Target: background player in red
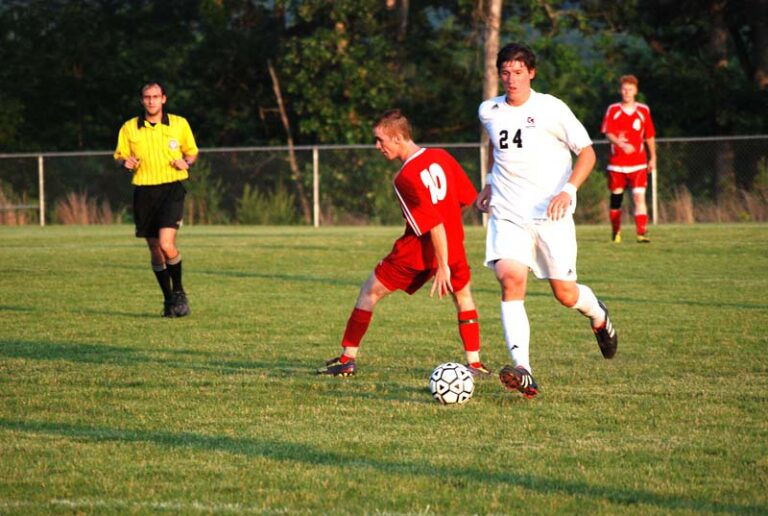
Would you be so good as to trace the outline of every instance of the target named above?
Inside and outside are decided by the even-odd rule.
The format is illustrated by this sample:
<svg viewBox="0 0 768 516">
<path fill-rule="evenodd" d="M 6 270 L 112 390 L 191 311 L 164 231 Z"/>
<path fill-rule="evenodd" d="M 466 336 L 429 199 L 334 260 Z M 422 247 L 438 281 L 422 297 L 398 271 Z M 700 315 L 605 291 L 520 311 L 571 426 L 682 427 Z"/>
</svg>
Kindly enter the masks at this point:
<svg viewBox="0 0 768 516">
<path fill-rule="evenodd" d="M 406 223 L 404 234 L 396 240 L 390 253 L 381 260 L 361 289 L 354 308 L 347 322 L 341 345 L 343 349 L 341 355 L 328 361 L 317 373 L 337 376 L 355 375 L 359 345 L 369 326 L 375 305 L 382 299 L 398 289 L 411 295 L 421 288 L 428 280 L 434 277 L 429 297 L 437 293 L 439 299 L 450 293 L 457 309 L 459 334 L 463 343 L 468 368 L 473 375 L 487 375 L 491 372 L 479 361 L 480 331 L 477 311 L 470 289 L 470 269 L 465 255 L 462 207 L 472 204 L 477 195 L 476 190 L 457 161 L 446 150 L 421 148 L 413 142 L 410 123 L 400 110 L 390 110 L 383 114 L 373 126 L 377 149 L 389 160 L 399 159 L 403 164 L 393 181 Z"/>
<path fill-rule="evenodd" d="M 611 143 L 611 153 L 607 169 L 610 193 L 610 218 L 612 226 L 612 242 L 621 243 L 621 207 L 624 190 L 628 185 L 632 189 L 637 238 L 638 243 L 649 243 L 650 239 L 646 236 L 648 216 L 645 197 L 648 170 L 655 173 L 656 167 L 655 130 L 648 105 L 634 101 L 638 91 L 638 80 L 633 74 L 620 77 L 621 102 L 612 104 L 607 109 L 602 125 L 601 131 Z M 644 142 L 647 146 L 651 159 L 647 159 Z"/>
</svg>

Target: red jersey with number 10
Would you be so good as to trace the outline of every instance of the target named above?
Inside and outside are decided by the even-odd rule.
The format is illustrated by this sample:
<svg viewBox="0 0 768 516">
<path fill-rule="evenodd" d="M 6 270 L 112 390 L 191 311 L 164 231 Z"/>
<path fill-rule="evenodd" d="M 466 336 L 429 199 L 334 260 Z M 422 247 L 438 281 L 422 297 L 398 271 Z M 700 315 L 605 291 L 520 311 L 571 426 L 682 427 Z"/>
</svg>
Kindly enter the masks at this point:
<svg viewBox="0 0 768 516">
<path fill-rule="evenodd" d="M 629 173 L 647 169 L 647 159 L 644 142 L 646 139 L 655 137 L 655 128 L 647 105 L 640 103 L 635 103 L 635 108 L 631 113 L 623 110 L 620 103 L 614 103 L 608 107 L 602 123 L 601 132 L 605 134 L 610 133 L 632 145 L 636 151 L 628 154 L 615 145 L 611 143 L 611 153 L 607 170 L 616 172 Z"/>
<path fill-rule="evenodd" d="M 446 232 L 448 251 L 448 264 L 454 264 L 466 259 L 464 244 L 464 233 L 462 215 L 462 207 L 471 204 L 477 196 L 477 191 L 458 162 L 444 149 L 422 148 L 413 155 L 405 162 L 393 181 L 406 223 L 405 233 L 395 243 L 388 258 L 399 266 L 422 270 L 435 268 L 434 250 L 429 233 L 432 228 L 442 223 Z"/>
</svg>

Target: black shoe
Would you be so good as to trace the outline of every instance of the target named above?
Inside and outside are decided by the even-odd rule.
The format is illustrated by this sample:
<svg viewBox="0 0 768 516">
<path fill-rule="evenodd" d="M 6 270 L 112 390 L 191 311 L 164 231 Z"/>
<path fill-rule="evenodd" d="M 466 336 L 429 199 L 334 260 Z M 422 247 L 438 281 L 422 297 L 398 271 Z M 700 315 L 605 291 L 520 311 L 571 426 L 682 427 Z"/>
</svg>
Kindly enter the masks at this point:
<svg viewBox="0 0 768 516">
<path fill-rule="evenodd" d="M 317 374 L 326 375 L 348 377 L 356 374 L 356 365 L 355 360 L 350 360 L 342 364 L 340 361 L 341 357 L 336 357 L 325 361 L 325 368 L 321 368 L 316 371 Z"/>
<path fill-rule="evenodd" d="M 609 359 L 614 357 L 617 351 L 618 339 L 617 332 L 613 326 L 609 316 L 607 307 L 602 302 L 598 300 L 599 305 L 605 312 L 605 322 L 601 327 L 593 329 L 596 339 L 604 358 Z"/>
<path fill-rule="evenodd" d="M 465 366 L 469 371 L 472 374 L 473 378 L 483 378 L 491 376 L 492 372 L 484 364 L 480 363 L 477 367 L 474 367 L 469 364 Z"/>
<path fill-rule="evenodd" d="M 173 302 L 173 298 L 164 301 L 164 307 L 163 311 L 162 316 L 168 318 L 172 318 L 176 317 L 176 313 L 175 315 L 173 308 L 174 307 Z"/>
<path fill-rule="evenodd" d="M 516 390 L 520 392 L 527 398 L 532 398 L 538 394 L 538 385 L 529 371 L 523 367 L 519 366 L 515 367 L 506 364 L 501 370 L 499 374 L 500 380 L 504 387 L 510 390 Z"/>
<path fill-rule="evenodd" d="M 191 312 L 188 301 L 187 297 L 184 291 L 177 291 L 173 293 L 172 302 L 172 310 L 175 317 L 183 317 L 189 315 Z"/>
</svg>

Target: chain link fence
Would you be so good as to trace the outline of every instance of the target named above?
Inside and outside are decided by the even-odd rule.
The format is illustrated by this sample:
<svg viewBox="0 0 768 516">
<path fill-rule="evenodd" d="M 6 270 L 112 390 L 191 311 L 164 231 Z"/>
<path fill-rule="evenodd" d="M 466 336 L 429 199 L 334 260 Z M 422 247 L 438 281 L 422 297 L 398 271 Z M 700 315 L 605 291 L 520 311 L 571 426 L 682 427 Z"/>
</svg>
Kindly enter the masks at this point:
<svg viewBox="0 0 768 516">
<path fill-rule="evenodd" d="M 400 163 L 388 163 L 372 145 L 328 145 L 324 146 L 218 148 L 202 149 L 199 161 L 191 171 L 185 217 L 185 224 L 305 224 L 309 225 L 402 224 L 401 214 L 390 182 Z M 657 138 L 658 171 L 652 179 L 657 189 L 648 188 L 649 206 L 653 207 L 652 219 L 657 222 L 674 222 L 764 220 L 768 217 L 768 135 L 721 138 Z M 0 154 L 0 224 L 132 223 L 130 173 L 114 163 L 111 151 Z M 608 211 L 608 195 L 604 172 L 610 146 L 604 140 L 594 142 L 599 162 L 587 183 L 579 190 L 578 223 L 605 223 Z M 479 143 L 437 145 L 454 154 L 478 188 L 482 185 L 484 171 Z M 482 219 L 471 211 L 467 213 L 467 224 L 482 224 Z"/>
</svg>

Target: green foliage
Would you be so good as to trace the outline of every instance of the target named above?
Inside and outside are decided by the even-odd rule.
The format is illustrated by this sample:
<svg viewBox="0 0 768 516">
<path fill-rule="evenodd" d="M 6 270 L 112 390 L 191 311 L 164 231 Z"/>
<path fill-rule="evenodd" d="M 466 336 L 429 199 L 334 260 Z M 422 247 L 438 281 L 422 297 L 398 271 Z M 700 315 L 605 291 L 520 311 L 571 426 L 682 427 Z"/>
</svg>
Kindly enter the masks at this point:
<svg viewBox="0 0 768 516">
<path fill-rule="evenodd" d="M 224 191 L 223 183 L 221 177 L 213 178 L 210 165 L 204 158 L 200 158 L 190 170 L 189 179 L 185 184 L 187 195 L 185 202 L 185 222 L 192 224 L 207 224 L 226 223 L 228 218 L 226 214 L 221 208 L 221 203 Z"/>
<path fill-rule="evenodd" d="M 281 77 L 285 80 L 284 88 L 292 102 L 293 113 L 298 121 L 298 129 L 305 139 L 320 143 L 357 143 L 371 140 L 372 119 L 390 106 L 391 99 L 396 98 L 399 89 L 396 41 L 386 33 L 391 21 L 378 0 L 349 0 L 338 2 L 328 2 L 324 0 L 310 0 L 301 3 L 296 13 L 297 17 L 295 31 L 306 34 L 287 39 L 280 62 Z"/>
<path fill-rule="evenodd" d="M 604 222 L 607 209 L 609 193 L 605 171 L 596 168 L 590 175 L 587 180 L 579 189 L 577 195 L 577 207 L 574 218 L 577 223 L 581 223 L 598 224 Z"/>
<path fill-rule="evenodd" d="M 548 284 L 531 279 L 525 308 L 531 320 L 531 357 L 542 394 L 532 401 L 504 390 L 495 378 L 478 382 L 474 398 L 463 407 L 441 407 L 427 393 L 428 374 L 438 363 L 464 360 L 451 301 L 430 299 L 424 290 L 411 297 L 399 292 L 381 302 L 361 348 L 358 375 L 349 379 L 319 378 L 313 372 L 327 358 L 334 356 L 359 287 L 398 234 L 399 228 L 184 227 L 177 241 L 184 256 L 184 281 L 192 308 L 191 317 L 169 321 L 161 318 L 162 297 L 149 268 L 147 248 L 128 226 L 0 228 L 3 297 L 0 310 L 0 512 L 16 514 L 284 513 L 289 514 L 765 514 L 768 510 L 766 453 L 768 281 L 765 271 L 765 224 L 658 227 L 651 245 L 607 243 L 608 226 L 579 226 L 579 277 L 607 303 L 620 336 L 619 353 L 612 361 L 602 360 L 586 319 L 554 302 Z M 498 316 L 500 291 L 492 273 L 482 266 L 484 230 L 470 227 L 466 239 L 483 336 L 483 360 L 496 371 L 509 361 Z"/>
<path fill-rule="evenodd" d="M 298 223 L 298 214 L 295 196 L 287 191 L 282 185 L 278 185 L 277 189 L 270 195 L 259 192 L 256 188 L 252 188 L 250 184 L 245 184 L 242 195 L 237 204 L 236 219 L 240 224 L 275 225 L 289 225 Z"/>
</svg>

